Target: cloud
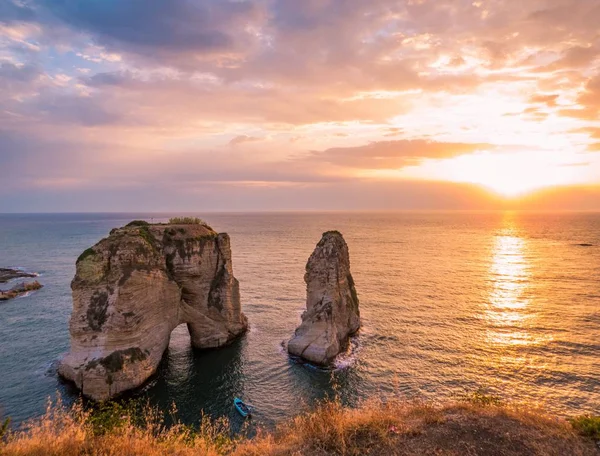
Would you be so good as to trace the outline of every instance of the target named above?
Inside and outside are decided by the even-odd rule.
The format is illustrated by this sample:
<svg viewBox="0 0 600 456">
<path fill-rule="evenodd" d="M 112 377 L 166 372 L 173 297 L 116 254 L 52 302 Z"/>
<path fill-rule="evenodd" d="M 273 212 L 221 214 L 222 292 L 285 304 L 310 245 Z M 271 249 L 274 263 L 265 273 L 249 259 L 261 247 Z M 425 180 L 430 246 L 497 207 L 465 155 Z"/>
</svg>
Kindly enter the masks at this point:
<svg viewBox="0 0 600 456">
<path fill-rule="evenodd" d="M 284 87 L 268 87 L 252 85 L 228 85 L 218 82 L 203 82 L 161 74 L 141 76 L 132 72 L 107 72 L 80 79 L 83 84 L 102 92 L 103 103 L 118 106 L 122 110 L 133 113 L 142 112 L 137 118 L 146 118 L 143 123 L 152 123 L 151 116 L 156 123 L 164 125 L 164 114 L 180 123 L 182 118 L 216 120 L 239 120 L 247 122 L 270 122 L 294 124 L 303 124 L 319 122 L 338 122 L 354 120 L 382 121 L 405 110 L 406 105 L 400 100 L 360 97 L 349 99 L 343 99 L 309 90 L 288 90 Z M 176 117 L 167 113 L 177 113 Z"/>
<path fill-rule="evenodd" d="M 600 112 L 600 79 L 598 74 L 600 3 L 580 0 L 483 1 L 433 0 L 223 0 L 0 0 L 0 125 L 13 139 L 0 141 L 4 171 L 21 159 L 35 165 L 25 174 L 10 176 L 13 187 L 106 189 L 119 185 L 148 188 L 158 182 L 166 189 L 174 182 L 203 192 L 232 185 L 326 186 L 335 193 L 363 170 L 399 169 L 435 160 L 504 147 L 507 141 L 518 143 L 522 152 L 543 148 L 594 152 L 598 149 L 596 128 Z M 590 167 L 597 166 L 596 158 L 588 153 Z M 380 194 L 369 186 L 368 195 Z M 566 163 L 580 163 L 569 156 Z"/>
<path fill-rule="evenodd" d="M 573 167 L 588 166 L 592 163 L 588 162 L 578 162 L 574 163 L 565 163 L 558 166 L 562 167 Z"/>
<path fill-rule="evenodd" d="M 260 7 L 258 3 L 246 1 L 172 0 L 167 2 L 160 0 L 123 0 L 117 1 L 95 0 L 47 0 L 38 2 L 40 6 L 70 27 L 90 34 L 97 43 L 113 51 L 135 54 L 151 59 L 161 59 L 165 61 L 182 61 L 186 58 L 193 59 L 198 55 L 219 52 L 230 52 L 245 45 L 245 41 L 252 38 L 251 34 L 244 31 L 244 24 L 257 18 L 260 13 Z"/>
<path fill-rule="evenodd" d="M 10 0 L 0 0 L 0 23 L 26 22 L 34 19 L 35 15 L 34 11 L 26 5 Z"/>
<path fill-rule="evenodd" d="M 593 127 L 587 126 L 589 127 L 584 127 L 572 130 L 573 133 L 578 133 L 585 134 L 589 136 L 589 138 L 594 139 L 600 140 L 600 126 L 598 127 Z"/>
<path fill-rule="evenodd" d="M 556 102 L 560 95 L 558 94 L 537 94 L 530 97 L 530 102 L 533 103 L 540 104 L 544 104 L 550 107 L 555 107 L 557 103 Z"/>
<path fill-rule="evenodd" d="M 564 50 L 560 58 L 546 67 L 540 68 L 541 71 L 575 69 L 588 67 L 592 62 L 600 56 L 600 47 L 596 46 L 573 46 Z"/>
<path fill-rule="evenodd" d="M 387 137 L 397 136 L 403 133 L 405 131 L 401 128 L 397 127 L 388 127 L 386 131 L 388 132 L 383 135 Z"/>
<path fill-rule="evenodd" d="M 124 71 L 126 72 L 105 72 L 97 73 L 89 77 L 84 77 L 80 78 L 82 83 L 92 87 L 101 88 L 107 86 L 123 87 L 134 82 L 134 77 L 132 73 Z"/>
<path fill-rule="evenodd" d="M 313 152 L 307 159 L 313 162 L 324 162 L 350 168 L 369 169 L 397 169 L 418 164 L 426 159 L 439 159 L 450 158 L 482 150 L 494 150 L 495 146 L 488 144 L 477 144 L 447 143 L 423 140 L 397 140 L 395 141 L 380 141 L 361 146 L 332 148 L 318 152 Z"/>
<path fill-rule="evenodd" d="M 91 126 L 114 125 L 122 120 L 122 113 L 107 109 L 92 98 L 69 95 L 51 95 L 43 98 L 34 103 L 31 110 L 44 115 L 53 122 L 57 122 L 87 126 Z"/>
<path fill-rule="evenodd" d="M 591 152 L 600 152 L 600 143 L 593 143 L 588 146 L 588 150 Z"/>
<path fill-rule="evenodd" d="M 265 138 L 259 137 L 254 137 L 246 135 L 238 135 L 230 140 L 229 143 L 230 146 L 237 146 L 237 145 L 249 142 L 254 142 L 261 141 Z"/>
<path fill-rule="evenodd" d="M 586 81 L 585 86 L 577 98 L 577 104 L 571 108 L 561 110 L 560 114 L 567 116 L 585 120 L 597 121 L 600 117 L 600 71 Z"/>
<path fill-rule="evenodd" d="M 428 93 L 441 92 L 461 94 L 488 82 L 504 80 L 527 80 L 527 74 L 487 73 L 481 70 L 511 69 L 527 47 L 552 46 L 556 62 L 566 57 L 581 64 L 592 55 L 593 46 L 573 45 L 579 39 L 588 41 L 594 37 L 595 29 L 590 18 L 598 16 L 598 10 L 585 2 L 574 2 L 567 15 L 550 0 L 534 0 L 518 7 L 499 0 L 485 3 L 485 8 L 468 2 L 376 0 L 367 4 L 361 1 L 228 1 L 190 0 L 158 1 L 123 0 L 118 2 L 100 0 L 30 0 L 38 12 L 35 18 L 48 34 L 58 20 L 76 36 L 86 35 L 99 46 L 96 56 L 81 52 L 88 59 L 101 64 L 110 53 L 124 57 L 126 71 L 97 73 L 83 83 L 108 91 L 112 85 L 139 91 L 140 84 L 125 85 L 132 66 L 144 72 L 163 67 L 175 68 L 179 73 L 173 74 L 173 83 L 187 85 L 201 73 L 207 86 L 216 82 L 222 86 L 222 98 L 255 88 L 264 95 L 260 101 L 276 106 L 280 98 L 295 104 L 297 113 L 276 114 L 289 123 L 356 120 L 380 121 L 400 113 L 402 108 L 394 110 L 393 100 L 401 95 L 397 93 L 381 103 L 368 99 L 368 92 L 422 90 Z M 449 56 L 446 68 L 431 67 L 443 55 Z M 254 105 L 254 97 L 248 96 L 243 114 Z M 144 91 L 165 89 L 149 83 Z M 448 24 L 447 16 L 455 18 L 452 28 Z M 568 45 L 559 41 L 569 38 Z M 299 103 L 308 109 L 297 109 Z"/>
<path fill-rule="evenodd" d="M 27 86 L 33 82 L 44 73 L 39 66 L 31 64 L 19 65 L 9 62 L 4 62 L 0 64 L 0 87 L 4 90 L 13 92 L 16 90 L 16 86 Z"/>
</svg>

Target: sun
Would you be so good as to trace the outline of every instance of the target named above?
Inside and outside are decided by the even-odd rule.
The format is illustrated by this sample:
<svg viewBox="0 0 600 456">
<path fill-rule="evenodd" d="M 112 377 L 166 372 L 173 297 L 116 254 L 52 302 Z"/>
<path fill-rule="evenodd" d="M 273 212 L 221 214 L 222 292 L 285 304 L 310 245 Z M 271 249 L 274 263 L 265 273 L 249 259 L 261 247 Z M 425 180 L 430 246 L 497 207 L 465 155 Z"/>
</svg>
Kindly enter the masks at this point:
<svg viewBox="0 0 600 456">
<path fill-rule="evenodd" d="M 380 178 L 407 179 L 475 184 L 486 189 L 507 200 L 515 200 L 545 188 L 580 184 L 586 180 L 583 166 L 574 166 L 572 162 L 573 158 L 565 157 L 563 151 L 530 151 L 524 150 L 504 153 L 483 151 L 440 160 L 427 160 L 418 165 L 392 170 L 366 170 L 359 174 L 360 177 Z"/>
<path fill-rule="evenodd" d="M 529 176 L 519 176 L 520 172 L 512 172 L 512 170 L 508 170 L 505 174 L 498 171 L 491 173 L 483 174 L 476 178 L 470 180 L 473 183 L 479 184 L 498 194 L 507 198 L 514 198 L 551 185 L 551 184 L 534 179 L 529 179 Z"/>
<path fill-rule="evenodd" d="M 516 198 L 543 188 L 568 184 L 573 182 L 572 172 L 568 168 L 547 160 L 549 156 L 537 153 L 520 153 L 515 152 L 503 154 L 484 153 L 461 156 L 446 162 L 444 172 L 449 180 L 459 182 L 466 182 L 480 185 L 506 198 Z"/>
</svg>

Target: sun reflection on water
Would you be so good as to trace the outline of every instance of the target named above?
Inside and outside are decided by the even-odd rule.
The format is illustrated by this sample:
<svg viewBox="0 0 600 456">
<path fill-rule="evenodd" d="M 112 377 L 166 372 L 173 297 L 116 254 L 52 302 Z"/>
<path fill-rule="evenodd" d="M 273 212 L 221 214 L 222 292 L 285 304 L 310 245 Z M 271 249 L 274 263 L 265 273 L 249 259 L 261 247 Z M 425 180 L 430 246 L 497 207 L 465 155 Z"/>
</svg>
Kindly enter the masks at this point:
<svg viewBox="0 0 600 456">
<path fill-rule="evenodd" d="M 527 296 L 527 291 L 530 285 L 531 275 L 531 266 L 525 254 L 527 248 L 526 239 L 520 237 L 513 217 L 507 216 L 505 220 L 505 226 L 502 232 L 496 236 L 493 252 L 493 259 L 489 274 L 489 278 L 492 283 L 488 307 L 485 313 L 485 317 L 489 323 L 488 342 L 501 345 L 525 345 L 533 343 L 534 339 L 527 329 L 528 321 L 532 318 L 531 303 L 531 298 Z"/>
</svg>

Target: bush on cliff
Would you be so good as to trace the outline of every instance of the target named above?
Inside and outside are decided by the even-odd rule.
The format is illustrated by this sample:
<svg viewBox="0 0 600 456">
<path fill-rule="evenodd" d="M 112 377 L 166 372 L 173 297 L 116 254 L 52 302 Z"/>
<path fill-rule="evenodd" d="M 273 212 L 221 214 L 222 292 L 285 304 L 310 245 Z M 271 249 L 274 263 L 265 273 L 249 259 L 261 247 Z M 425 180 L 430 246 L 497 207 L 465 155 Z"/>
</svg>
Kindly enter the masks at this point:
<svg viewBox="0 0 600 456">
<path fill-rule="evenodd" d="M 169 224 L 188 225 L 202 225 L 207 226 L 207 223 L 201 219 L 196 217 L 174 217 L 169 219 Z"/>
<path fill-rule="evenodd" d="M 600 441 L 600 416 L 583 415 L 569 420 L 573 426 L 579 433 L 583 435 L 594 439 Z"/>
</svg>

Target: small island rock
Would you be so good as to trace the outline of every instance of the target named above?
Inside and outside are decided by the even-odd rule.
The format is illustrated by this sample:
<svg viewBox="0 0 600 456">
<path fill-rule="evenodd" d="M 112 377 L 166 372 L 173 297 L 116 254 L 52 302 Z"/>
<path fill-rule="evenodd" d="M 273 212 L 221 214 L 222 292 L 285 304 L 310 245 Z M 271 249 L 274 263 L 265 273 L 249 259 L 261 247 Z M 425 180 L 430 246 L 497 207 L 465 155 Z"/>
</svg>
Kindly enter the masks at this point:
<svg viewBox="0 0 600 456">
<path fill-rule="evenodd" d="M 0 283 L 5 283 L 11 280 L 18 278 L 32 278 L 37 277 L 37 274 L 29 273 L 16 269 L 0 268 Z"/>
<path fill-rule="evenodd" d="M 348 247 L 341 233 L 334 231 L 325 232 L 308 261 L 304 279 L 307 285 L 307 308 L 302 317 L 302 324 L 296 329 L 294 337 L 288 342 L 288 352 L 317 365 L 327 365 L 346 347 L 349 337 L 358 331 L 360 325 L 359 302 L 350 270 L 350 265 Z"/>
<path fill-rule="evenodd" d="M 28 283 L 23 282 L 16 285 L 9 289 L 4 291 L 0 290 L 0 301 L 4 301 L 18 297 L 32 291 L 38 290 L 44 287 L 37 281 L 32 282 Z"/>
</svg>

